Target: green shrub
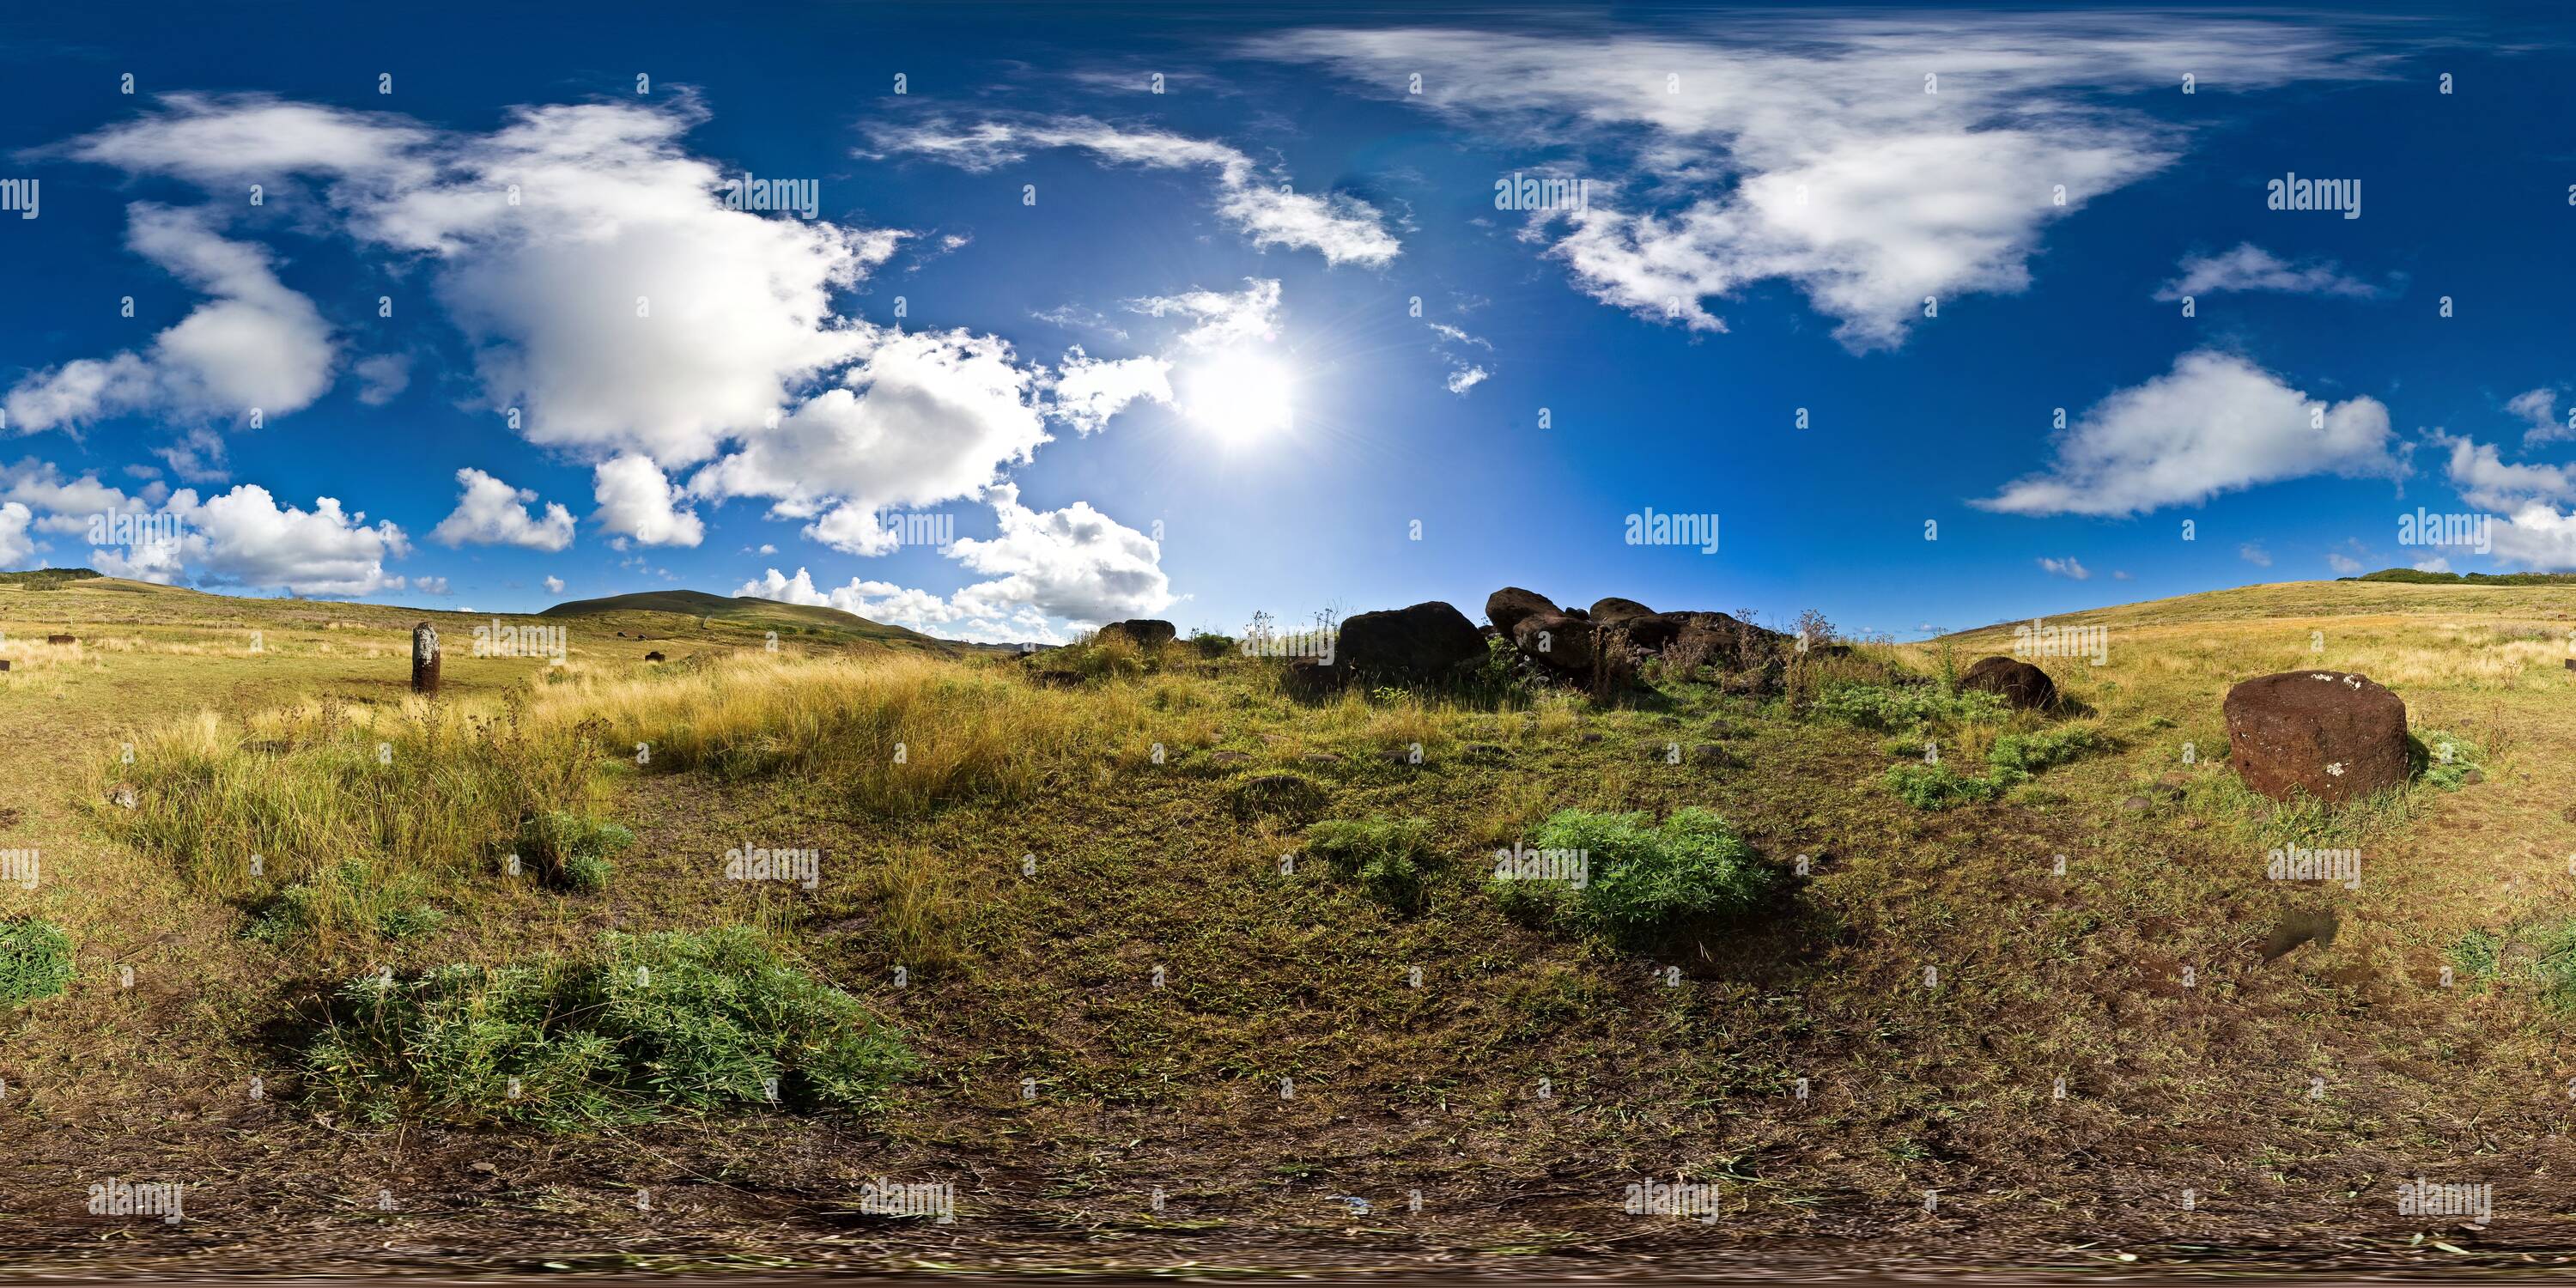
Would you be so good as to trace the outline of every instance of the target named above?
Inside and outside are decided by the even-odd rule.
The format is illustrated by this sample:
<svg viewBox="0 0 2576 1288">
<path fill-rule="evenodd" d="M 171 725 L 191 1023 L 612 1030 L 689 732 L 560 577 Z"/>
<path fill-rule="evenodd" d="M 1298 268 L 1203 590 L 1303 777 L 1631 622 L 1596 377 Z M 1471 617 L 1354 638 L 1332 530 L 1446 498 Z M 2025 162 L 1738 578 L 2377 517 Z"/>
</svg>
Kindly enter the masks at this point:
<svg viewBox="0 0 2576 1288">
<path fill-rule="evenodd" d="M 433 932 L 444 922 L 444 914 L 425 902 L 427 883 L 415 874 L 381 877 L 367 860 L 351 858 L 286 887 L 260 911 L 244 933 L 272 946 L 330 931 L 358 932 L 393 939 L 406 939 Z"/>
<path fill-rule="evenodd" d="M 1372 899 L 1408 916 L 1420 912 L 1426 903 L 1426 886 L 1436 854 L 1428 822 L 1418 819 L 1394 820 L 1374 816 L 1366 821 L 1328 820 L 1314 824 L 1306 834 L 1306 849 L 1325 861 L 1336 878 L 1356 882 Z"/>
<path fill-rule="evenodd" d="M 376 1122 L 422 1119 L 456 1123 L 525 1122 L 556 1129 L 651 1121 L 679 1111 L 773 1103 L 798 1108 L 870 1109 L 915 1062 L 903 1041 L 859 1001 L 780 961 L 747 927 L 729 927 L 698 933 L 606 934 L 580 959 L 547 958 L 500 967 L 455 963 L 404 981 L 377 974 L 349 981 L 335 993 L 326 1025 L 307 1050 L 305 1066 L 316 1095 Z"/>
<path fill-rule="evenodd" d="M 2408 740 L 2412 768 L 2421 781 L 2441 791 L 2453 791 L 2464 785 L 2468 774 L 2483 770 L 2484 751 L 2478 744 L 2443 731 L 2427 729 L 2420 734 L 2409 733 Z"/>
<path fill-rule="evenodd" d="M 588 893 L 604 889 L 614 868 L 607 857 L 634 844 L 634 834 L 624 827 L 565 811 L 546 811 L 523 820 L 517 840 L 517 851 L 523 864 L 531 865 L 544 880 L 560 889 Z"/>
<path fill-rule="evenodd" d="M 1581 889 L 1536 887 L 1521 881 L 1496 881 L 1507 907 L 1545 904 L 1578 928 L 1617 940 L 1645 939 L 1695 918 L 1740 916 L 1758 907 L 1776 888 L 1776 878 L 1722 817 L 1705 809 L 1685 806 L 1656 826 L 1645 813 L 1609 814 L 1573 809 L 1560 811 L 1541 824 L 1528 844 L 1536 850 L 1581 851 L 1589 869 Z"/>
<path fill-rule="evenodd" d="M 1202 659 L 1214 659 L 1223 657 L 1236 651 L 1238 643 L 1230 637 L 1217 633 L 1201 630 L 1196 632 L 1189 638 L 1188 643 Z"/>
<path fill-rule="evenodd" d="M 42 919 L 25 918 L 0 921 L 0 1008 L 12 1008 L 24 1003 L 61 994 L 68 988 L 74 970 L 71 942 L 61 929 Z"/>
</svg>

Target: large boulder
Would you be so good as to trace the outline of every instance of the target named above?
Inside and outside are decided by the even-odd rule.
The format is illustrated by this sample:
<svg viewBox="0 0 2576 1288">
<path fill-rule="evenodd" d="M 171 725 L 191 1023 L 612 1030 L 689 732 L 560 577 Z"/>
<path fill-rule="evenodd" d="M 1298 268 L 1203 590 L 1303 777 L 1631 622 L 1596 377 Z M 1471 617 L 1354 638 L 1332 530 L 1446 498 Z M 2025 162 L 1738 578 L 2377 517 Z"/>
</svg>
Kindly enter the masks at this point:
<svg viewBox="0 0 2576 1288">
<path fill-rule="evenodd" d="M 1097 638 L 1103 641 L 1113 636 L 1123 636 L 1141 648 L 1150 649 L 1172 642 L 1176 636 L 1176 628 L 1171 622 L 1157 619 L 1132 619 L 1106 624 L 1097 633 Z"/>
<path fill-rule="evenodd" d="M 1554 603 L 1535 593 L 1518 587 L 1505 587 L 1489 596 L 1484 607 L 1488 620 L 1502 633 L 1511 634 L 1520 621 L 1535 614 L 1555 614 L 1560 611 Z"/>
<path fill-rule="evenodd" d="M 1430 601 L 1402 609 L 1360 613 L 1341 622 L 1335 660 L 1353 672 L 1413 679 L 1435 679 L 1487 652 L 1482 636 L 1465 616 L 1446 602 Z"/>
<path fill-rule="evenodd" d="M 1959 679 L 1959 688 L 1988 691 L 2002 696 L 2008 705 L 2021 709 L 2046 709 L 2055 706 L 2059 696 L 2055 684 L 2045 672 L 2033 664 L 2001 656 L 1990 656 L 1975 663 Z"/>
<path fill-rule="evenodd" d="M 1590 608 L 1589 615 L 1592 620 L 1606 624 L 1614 623 L 1631 618 L 1655 616 L 1654 611 L 1638 601 L 1615 597 L 1609 597 L 1596 601 Z"/>
<path fill-rule="evenodd" d="M 1514 631 L 1514 643 L 1521 653 L 1557 671 L 1572 673 L 1590 673 L 1596 660 L 1592 624 L 1550 612 L 1521 618 Z"/>
<path fill-rule="evenodd" d="M 2299 790 L 2328 803 L 2341 803 L 2405 782 L 2409 767 L 2404 704 L 2393 692 L 2355 673 L 2299 671 L 2257 677 L 2234 686 L 2223 701 L 2232 764 L 2248 788 L 2283 801 Z"/>
</svg>

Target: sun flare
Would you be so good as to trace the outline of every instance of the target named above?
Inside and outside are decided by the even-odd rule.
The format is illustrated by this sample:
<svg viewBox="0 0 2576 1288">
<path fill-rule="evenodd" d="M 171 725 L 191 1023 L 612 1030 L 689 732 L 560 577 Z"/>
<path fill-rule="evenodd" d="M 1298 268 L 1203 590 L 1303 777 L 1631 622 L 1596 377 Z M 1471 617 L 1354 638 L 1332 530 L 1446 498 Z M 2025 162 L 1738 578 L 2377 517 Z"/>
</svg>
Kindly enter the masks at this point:
<svg viewBox="0 0 2576 1288">
<path fill-rule="evenodd" d="M 1228 445 L 1246 444 L 1292 428 L 1295 382 L 1289 366 L 1275 358 L 1238 348 L 1209 355 L 1184 367 L 1176 394 L 1185 417 Z"/>
</svg>

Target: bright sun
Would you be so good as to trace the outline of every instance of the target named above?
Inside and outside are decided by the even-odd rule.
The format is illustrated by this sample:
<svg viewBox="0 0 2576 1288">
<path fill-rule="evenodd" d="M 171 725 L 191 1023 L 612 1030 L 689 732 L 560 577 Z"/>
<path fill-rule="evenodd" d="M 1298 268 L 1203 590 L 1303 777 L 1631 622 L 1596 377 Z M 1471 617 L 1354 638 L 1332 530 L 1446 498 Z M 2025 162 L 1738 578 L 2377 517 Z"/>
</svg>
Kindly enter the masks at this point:
<svg viewBox="0 0 2576 1288">
<path fill-rule="evenodd" d="M 1293 424 L 1294 383 L 1287 365 L 1276 359 L 1236 348 L 1209 355 L 1183 367 L 1175 394 L 1186 417 L 1229 445 L 1244 444 L 1290 429 Z"/>
</svg>

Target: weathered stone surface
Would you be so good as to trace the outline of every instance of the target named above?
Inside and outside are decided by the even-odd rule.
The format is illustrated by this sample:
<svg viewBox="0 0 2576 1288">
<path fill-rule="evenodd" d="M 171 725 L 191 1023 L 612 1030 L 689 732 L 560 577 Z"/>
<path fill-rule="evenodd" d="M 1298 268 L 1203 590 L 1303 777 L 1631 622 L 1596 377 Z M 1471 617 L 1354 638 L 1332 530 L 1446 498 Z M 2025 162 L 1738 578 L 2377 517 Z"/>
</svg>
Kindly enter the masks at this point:
<svg viewBox="0 0 2576 1288">
<path fill-rule="evenodd" d="M 1631 618 L 1655 616 L 1654 610 L 1639 602 L 1619 597 L 1607 597 L 1597 601 L 1590 607 L 1589 615 L 1593 620 L 1607 624 Z"/>
<path fill-rule="evenodd" d="M 1516 587 L 1505 587 L 1488 596 L 1485 606 L 1486 616 L 1496 629 L 1510 635 L 1521 620 L 1536 614 L 1555 614 L 1560 611 L 1554 603 L 1531 591 Z"/>
<path fill-rule="evenodd" d="M 411 689 L 414 693 L 435 696 L 440 687 L 441 655 L 437 632 L 431 624 L 422 621 L 416 625 L 413 635 Z"/>
<path fill-rule="evenodd" d="M 2404 782 L 2409 771 L 2403 702 L 2393 692 L 2355 673 L 2299 671 L 2257 677 L 2234 686 L 2223 701 L 2232 766 L 2250 789 L 2279 800 L 2301 791 L 2329 803 L 2342 803 Z"/>
<path fill-rule="evenodd" d="M 1589 673 L 1595 662 L 1592 625 L 1566 617 L 1559 613 L 1549 612 L 1523 617 L 1515 628 L 1514 643 L 1521 653 L 1557 671 L 1569 673 Z"/>
<path fill-rule="evenodd" d="M 1463 614 L 1445 602 L 1429 601 L 1400 609 L 1357 614 L 1341 623 L 1335 661 L 1356 673 L 1410 679 L 1435 679 L 1486 653 L 1483 638 Z"/>
<path fill-rule="evenodd" d="M 1959 687 L 1996 693 L 2004 698 L 2008 705 L 2021 709 L 2045 709 L 2055 706 L 2059 696 L 2055 684 L 2045 672 L 2033 664 L 2001 656 L 1990 656 L 1972 665 L 1960 678 Z"/>
</svg>

